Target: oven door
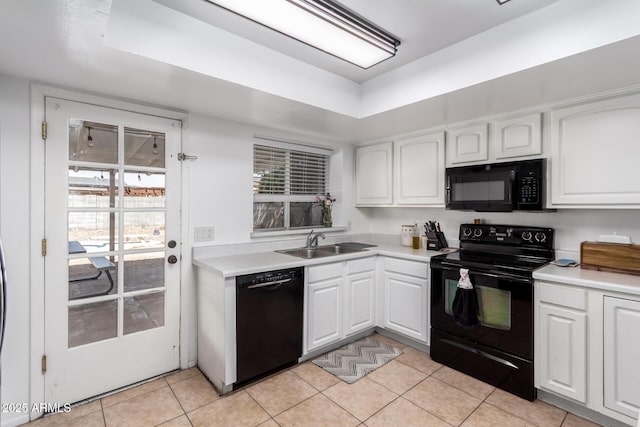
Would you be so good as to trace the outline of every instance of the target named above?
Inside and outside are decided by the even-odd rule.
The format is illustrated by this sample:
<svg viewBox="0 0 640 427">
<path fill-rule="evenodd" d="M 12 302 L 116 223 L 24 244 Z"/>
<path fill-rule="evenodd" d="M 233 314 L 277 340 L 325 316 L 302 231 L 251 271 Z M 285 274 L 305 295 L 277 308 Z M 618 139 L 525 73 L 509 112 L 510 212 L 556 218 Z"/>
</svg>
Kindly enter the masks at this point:
<svg viewBox="0 0 640 427">
<path fill-rule="evenodd" d="M 520 277 L 509 277 L 501 273 L 469 271 L 469 276 L 478 296 L 480 325 L 470 328 L 464 328 L 455 322 L 451 309 L 460 275 L 458 266 L 448 266 L 432 265 L 431 274 L 432 285 L 431 290 L 431 327 L 471 342 L 479 344 L 530 360 L 533 360 L 533 280 Z"/>
<path fill-rule="evenodd" d="M 516 172 L 514 168 L 486 165 L 446 168 L 446 209 L 485 211 L 513 211 L 514 183 L 516 179 Z"/>
</svg>

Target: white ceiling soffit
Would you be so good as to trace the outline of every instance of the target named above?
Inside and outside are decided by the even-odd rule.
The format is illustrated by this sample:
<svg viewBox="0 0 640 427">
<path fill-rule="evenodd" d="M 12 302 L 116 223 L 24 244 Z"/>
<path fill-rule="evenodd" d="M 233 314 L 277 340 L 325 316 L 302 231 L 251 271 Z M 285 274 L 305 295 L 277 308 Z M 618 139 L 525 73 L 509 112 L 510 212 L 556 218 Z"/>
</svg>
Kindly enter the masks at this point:
<svg viewBox="0 0 640 427">
<path fill-rule="evenodd" d="M 353 81 L 360 83 L 382 74 L 503 23 L 545 7 L 560 0 L 517 0 L 502 7 L 494 0 L 403 0 L 399 1 L 381 0 L 338 0 L 340 4 L 373 23 L 398 38 L 403 43 L 395 56 L 368 69 L 362 69 L 318 50 L 227 10 L 213 5 L 206 0 L 153 0 L 159 3 L 224 30 Z M 252 0 L 267 5 L 276 0 Z"/>
<path fill-rule="evenodd" d="M 560 0 L 547 7 L 502 24 L 360 83 L 281 53 L 150 0 L 113 0 L 105 41 L 108 46 L 310 105 L 356 118 L 366 117 L 526 69 L 640 34 L 640 2 L 636 0 Z"/>
</svg>

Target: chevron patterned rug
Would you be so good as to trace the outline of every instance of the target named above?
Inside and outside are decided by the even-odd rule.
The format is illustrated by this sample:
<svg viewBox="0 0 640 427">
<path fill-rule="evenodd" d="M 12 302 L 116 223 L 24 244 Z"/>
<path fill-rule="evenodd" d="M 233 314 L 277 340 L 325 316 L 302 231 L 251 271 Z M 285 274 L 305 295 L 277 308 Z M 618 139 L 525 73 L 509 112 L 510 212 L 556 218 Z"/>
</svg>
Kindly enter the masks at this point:
<svg viewBox="0 0 640 427">
<path fill-rule="evenodd" d="M 341 348 L 327 353 L 313 360 L 313 363 L 344 381 L 348 383 L 352 383 L 378 368 L 401 354 L 401 350 L 384 343 L 368 338 L 363 339 L 349 344 Z"/>
</svg>

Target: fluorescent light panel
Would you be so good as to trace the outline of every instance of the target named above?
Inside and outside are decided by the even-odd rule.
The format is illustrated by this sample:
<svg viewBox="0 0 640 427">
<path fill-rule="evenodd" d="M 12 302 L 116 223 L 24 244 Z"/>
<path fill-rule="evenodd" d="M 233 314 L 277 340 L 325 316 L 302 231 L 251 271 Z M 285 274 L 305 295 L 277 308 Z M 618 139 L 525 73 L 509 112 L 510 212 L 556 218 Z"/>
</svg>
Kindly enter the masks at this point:
<svg viewBox="0 0 640 427">
<path fill-rule="evenodd" d="M 208 0 L 208 1 L 259 23 L 300 41 L 340 58 L 366 69 L 395 55 L 399 41 L 343 8 L 329 1 L 323 0 Z"/>
</svg>

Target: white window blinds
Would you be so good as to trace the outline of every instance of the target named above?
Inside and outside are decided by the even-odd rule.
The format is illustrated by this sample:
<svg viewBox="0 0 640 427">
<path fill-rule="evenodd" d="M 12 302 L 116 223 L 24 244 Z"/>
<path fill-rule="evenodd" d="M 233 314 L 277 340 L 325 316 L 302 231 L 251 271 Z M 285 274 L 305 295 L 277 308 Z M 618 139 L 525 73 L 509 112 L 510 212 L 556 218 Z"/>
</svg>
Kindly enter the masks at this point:
<svg viewBox="0 0 640 427">
<path fill-rule="evenodd" d="M 253 150 L 254 159 L 253 166 L 253 186 L 254 198 L 260 198 L 260 195 L 307 196 L 324 195 L 327 191 L 329 171 L 329 154 L 310 152 L 294 149 L 284 148 L 280 146 L 270 146 L 255 144 Z"/>
</svg>

